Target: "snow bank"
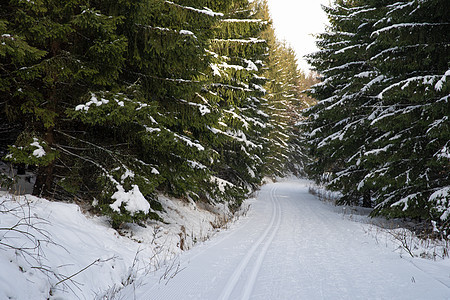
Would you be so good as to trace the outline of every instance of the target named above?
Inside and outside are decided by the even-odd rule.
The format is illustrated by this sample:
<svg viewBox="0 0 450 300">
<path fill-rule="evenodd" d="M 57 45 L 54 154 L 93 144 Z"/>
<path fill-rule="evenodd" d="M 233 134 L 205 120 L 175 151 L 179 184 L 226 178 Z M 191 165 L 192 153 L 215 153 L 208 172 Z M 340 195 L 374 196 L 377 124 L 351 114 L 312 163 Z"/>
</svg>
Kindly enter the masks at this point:
<svg viewBox="0 0 450 300">
<path fill-rule="evenodd" d="M 161 215 L 165 222 L 150 222 L 144 227 L 133 224 L 124 227 L 121 234 L 111 228 L 106 217 L 97 217 L 84 215 L 77 205 L 50 201 L 28 195 L 18 197 L 1 192 L 0 197 L 0 299 L 111 299 L 114 294 L 125 286 L 132 284 L 137 277 L 164 267 L 167 262 L 183 252 L 180 248 L 189 249 L 196 243 L 204 241 L 218 231 L 213 226 L 219 215 L 228 213 L 226 206 L 219 206 L 206 209 L 190 202 L 160 197 L 160 202 L 164 211 Z M 134 200 L 131 210 L 144 210 L 148 208 L 141 203 L 140 194 L 136 189 L 132 189 Z"/>
</svg>

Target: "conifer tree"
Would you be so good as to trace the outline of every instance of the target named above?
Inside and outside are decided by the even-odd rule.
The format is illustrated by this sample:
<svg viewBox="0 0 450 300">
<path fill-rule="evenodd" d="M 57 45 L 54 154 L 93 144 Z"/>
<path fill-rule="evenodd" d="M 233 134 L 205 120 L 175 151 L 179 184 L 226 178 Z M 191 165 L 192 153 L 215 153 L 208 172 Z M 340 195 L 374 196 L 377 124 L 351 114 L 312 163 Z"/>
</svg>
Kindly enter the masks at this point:
<svg viewBox="0 0 450 300">
<path fill-rule="evenodd" d="M 152 211 L 145 202 L 151 202 L 156 189 L 180 196 L 188 196 L 199 190 L 199 185 L 208 178 L 207 169 L 201 162 L 209 162 L 210 154 L 200 140 L 208 125 L 215 118 L 199 93 L 203 84 L 197 79 L 210 65 L 204 51 L 212 34 L 212 28 L 221 14 L 204 7 L 207 3 L 195 3 L 198 8 L 169 1 L 145 0 L 139 1 L 73 1 L 62 3 L 55 1 L 34 3 L 11 1 L 7 8 L 10 12 L 1 24 L 2 38 L 6 41 L 1 45 L 2 77 L 8 81 L 2 99 L 10 124 L 20 123 L 24 129 L 6 157 L 9 161 L 41 166 L 35 188 L 36 195 L 43 193 L 58 198 L 77 196 L 83 199 L 98 198 L 103 210 L 128 214 L 126 199 L 139 199 L 145 213 Z M 16 52 L 12 47 L 20 44 L 21 50 Z"/>
<path fill-rule="evenodd" d="M 344 196 L 340 201 L 344 203 L 358 203 L 363 197 L 365 206 L 370 206 L 370 190 L 355 189 L 358 182 L 367 174 L 368 170 L 361 163 L 368 142 L 374 134 L 367 124 L 367 119 L 374 101 L 370 94 L 370 90 L 375 82 L 379 80 L 378 73 L 367 61 L 369 57 L 367 49 L 370 44 L 370 27 L 378 20 L 374 14 L 375 9 L 367 7 L 357 1 L 337 1 L 334 7 L 324 7 L 328 14 L 331 26 L 328 32 L 320 35 L 318 45 L 322 51 L 310 55 L 310 62 L 322 76 L 322 82 L 313 87 L 310 94 L 320 102 L 304 114 L 310 117 L 309 129 L 310 135 L 309 141 L 311 154 L 319 158 L 319 161 L 309 166 L 309 172 L 318 180 L 329 180 L 329 187 L 343 192 Z"/>
<path fill-rule="evenodd" d="M 260 182 L 262 173 L 264 141 L 261 137 L 263 132 L 266 128 L 266 114 L 261 111 L 261 107 L 264 103 L 264 80 L 261 76 L 263 70 L 267 44 L 265 40 L 261 38 L 261 33 L 267 22 L 257 18 L 248 1 L 235 1 L 230 4 L 217 28 L 209 50 L 214 59 L 211 68 L 214 81 L 205 86 L 207 94 L 204 95 L 218 106 L 221 115 L 216 127 L 210 129 L 215 133 L 226 138 L 222 140 L 217 140 L 218 143 L 214 149 L 220 154 L 220 160 L 212 167 L 219 180 L 224 180 L 230 184 L 226 185 L 236 187 L 241 195 L 245 194 Z"/>
<path fill-rule="evenodd" d="M 375 31 L 371 35 L 375 47 L 378 53 L 370 59 L 384 76 L 382 89 L 376 96 L 378 101 L 370 118 L 371 125 L 384 133 L 371 145 L 372 161 L 383 172 L 378 176 L 369 175 L 360 185 L 375 186 L 378 205 L 375 212 L 391 216 L 404 216 L 422 219 L 432 219 L 445 226 L 449 225 L 450 177 L 449 145 L 450 137 L 450 107 L 448 103 L 450 92 L 448 78 L 450 74 L 450 42 L 449 29 L 450 12 L 442 8 L 446 1 L 431 0 L 394 3 L 386 6 L 387 12 L 374 27 Z M 376 156 L 379 151 L 381 156 Z"/>
<path fill-rule="evenodd" d="M 326 8 L 331 21 L 330 31 L 322 35 L 318 43 L 324 50 L 310 56 L 311 62 L 323 76 L 323 82 L 313 87 L 312 94 L 319 100 L 319 104 L 307 112 L 310 135 L 309 141 L 311 152 L 317 159 L 311 166 L 310 173 L 318 179 L 324 174 L 330 175 L 325 180 L 329 187 L 344 192 L 343 202 L 358 202 L 362 197 L 372 201 L 377 205 L 373 214 L 382 214 L 392 217 L 399 216 L 430 220 L 448 228 L 449 179 L 448 174 L 449 109 L 448 102 L 448 83 L 450 54 L 448 44 L 449 15 L 447 11 L 438 9 L 443 5 L 443 1 L 362 1 L 337 1 L 332 8 Z"/>
<path fill-rule="evenodd" d="M 196 201 L 227 201 L 232 208 L 238 207 L 241 200 L 269 174 L 281 174 L 295 153 L 297 112 L 301 105 L 298 83 L 300 76 L 292 49 L 277 42 L 273 35 L 265 2 L 192 0 L 119 0 L 22 1 L 13 0 L 1 4 L 0 27 L 0 121 L 8 136 L 0 142 L 2 160 L 38 168 L 34 194 L 57 199 L 91 201 L 98 211 L 111 215 L 113 225 L 117 227 L 122 222 L 158 218 L 157 193 L 163 193 Z"/>
<path fill-rule="evenodd" d="M 121 140 L 128 145 L 122 159 L 111 165 L 111 171 L 105 183 L 112 183 L 111 188 L 103 191 L 106 207 L 112 207 L 109 199 L 116 199 L 115 195 L 123 190 L 125 194 L 136 192 L 154 204 L 156 191 L 164 192 L 174 196 L 191 198 L 195 200 L 205 196 L 208 192 L 210 158 L 215 155 L 208 145 L 211 137 L 208 127 L 216 121 L 217 117 L 210 105 L 200 93 L 202 85 L 200 76 L 208 67 L 208 57 L 204 51 L 207 46 L 212 33 L 212 28 L 221 14 L 205 8 L 206 4 L 196 2 L 194 6 L 168 1 L 144 1 L 137 3 L 132 1 L 126 5 L 122 4 L 104 3 L 105 11 L 127 16 L 119 30 L 123 31 L 129 41 L 126 62 L 119 80 L 120 87 L 111 95 L 119 105 L 112 107 L 102 104 L 100 114 L 106 115 L 106 124 L 116 129 Z M 91 116 L 85 105 L 81 104 L 72 115 L 86 124 L 96 126 L 99 119 L 99 112 L 93 110 Z M 120 151 L 114 150 L 114 160 Z M 103 91 L 99 96 L 104 97 Z M 121 212 L 127 213 L 121 208 Z"/>
<path fill-rule="evenodd" d="M 78 102 L 93 86 L 105 87 L 116 80 L 123 64 L 123 54 L 126 50 L 126 38 L 115 33 L 120 17 L 107 17 L 85 7 L 86 1 L 73 0 L 62 3 L 55 1 L 42 2 L 20 1 L 10 1 L 9 5 L 5 5 L 5 18 L 2 22 L 2 42 L 1 46 L 2 60 L 2 78 L 6 78 L 6 93 L 2 93 L 2 102 L 8 121 L 13 124 L 20 124 L 23 129 L 16 142 L 9 150 L 8 159 L 15 163 L 22 163 L 39 166 L 34 194 L 49 194 L 52 190 L 55 172 L 55 159 L 61 155 L 58 146 L 61 142 L 56 135 L 58 131 L 74 129 L 69 127 L 65 112 Z"/>
<path fill-rule="evenodd" d="M 267 104 L 263 107 L 263 111 L 269 116 L 266 140 L 265 168 L 264 174 L 272 176 L 276 175 L 280 176 L 284 175 L 288 172 L 299 173 L 302 168 L 303 156 L 299 141 L 299 132 L 296 125 L 300 119 L 300 111 L 309 105 L 303 101 L 300 86 L 301 82 L 306 78 L 298 68 L 297 60 L 293 49 L 284 42 L 280 42 L 276 37 L 270 16 L 267 1 L 263 1 L 257 1 L 254 3 L 258 17 L 268 22 L 268 25 L 262 34 L 262 36 L 267 42 L 269 52 L 267 57 L 263 77 L 267 80 L 264 88 L 266 91 L 265 99 L 267 99 Z"/>
</svg>

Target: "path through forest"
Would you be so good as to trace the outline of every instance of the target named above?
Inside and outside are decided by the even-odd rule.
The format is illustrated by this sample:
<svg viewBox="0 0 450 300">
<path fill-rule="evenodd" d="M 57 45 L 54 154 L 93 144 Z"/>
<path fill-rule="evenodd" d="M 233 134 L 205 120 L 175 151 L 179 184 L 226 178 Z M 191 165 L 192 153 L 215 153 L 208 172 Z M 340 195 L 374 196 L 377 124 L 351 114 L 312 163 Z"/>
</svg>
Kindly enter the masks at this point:
<svg viewBox="0 0 450 300">
<path fill-rule="evenodd" d="M 308 181 L 294 180 L 264 185 L 255 199 L 250 200 L 251 206 L 250 213 L 231 229 L 221 233 L 210 241 L 187 252 L 180 259 L 180 266 L 183 270 L 170 280 L 159 280 L 162 276 L 159 272 L 150 276 L 145 284 L 123 291 L 123 296 L 138 299 L 287 299 L 450 299 L 450 272 L 428 268 L 428 261 L 420 259 L 403 258 L 365 232 L 361 223 L 350 220 L 337 212 L 333 206 L 322 202 L 308 193 Z"/>
</svg>

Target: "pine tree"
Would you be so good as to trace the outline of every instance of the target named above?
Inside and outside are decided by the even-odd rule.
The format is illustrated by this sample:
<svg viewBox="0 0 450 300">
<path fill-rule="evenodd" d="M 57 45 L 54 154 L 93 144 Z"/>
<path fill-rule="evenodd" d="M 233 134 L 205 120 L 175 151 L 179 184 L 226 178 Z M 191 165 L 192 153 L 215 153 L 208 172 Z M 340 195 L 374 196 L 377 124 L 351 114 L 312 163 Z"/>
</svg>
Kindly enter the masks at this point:
<svg viewBox="0 0 450 300">
<path fill-rule="evenodd" d="M 337 1 L 334 7 L 324 8 L 329 16 L 331 26 L 328 32 L 320 35 L 318 43 L 321 51 L 310 56 L 310 62 L 322 76 L 322 82 L 313 87 L 310 94 L 320 102 L 304 114 L 310 118 L 310 123 L 307 123 L 307 131 L 311 132 L 309 139 L 310 150 L 312 155 L 318 157 L 318 161 L 309 166 L 309 172 L 319 181 L 324 180 L 331 189 L 343 191 L 344 196 L 339 202 L 352 204 L 364 200 L 364 206 L 370 206 L 370 189 L 358 189 L 357 185 L 368 173 L 366 166 L 361 163 L 367 144 L 376 133 L 368 125 L 367 118 L 375 101 L 370 95 L 371 86 L 380 79 L 378 72 L 368 63 L 371 27 L 378 19 L 372 14 L 382 12 L 373 8 L 369 8 L 359 1 Z"/>
<path fill-rule="evenodd" d="M 210 46 L 210 53 L 214 58 L 211 69 L 214 80 L 205 87 L 205 96 L 219 108 L 220 116 L 219 122 L 210 130 L 226 139 L 218 139 L 214 149 L 220 154 L 220 158 L 213 167 L 213 170 L 220 181 L 224 180 L 240 194 L 245 195 L 260 183 L 262 174 L 264 141 L 261 137 L 261 133 L 266 129 L 266 115 L 260 110 L 265 101 L 262 97 L 265 92 L 263 88 L 264 80 L 261 76 L 263 70 L 267 44 L 265 40 L 261 38 L 261 33 L 266 25 L 266 21 L 257 19 L 247 0 L 238 2 L 231 2 L 216 30 Z"/>
<path fill-rule="evenodd" d="M 122 53 L 126 51 L 126 39 L 114 33 L 120 18 L 109 18 L 92 11 L 82 9 L 86 1 L 67 1 L 63 4 L 56 1 L 41 2 L 11 1 L 9 5 L 5 6 L 7 13 L 2 23 L 4 32 L 1 37 L 7 40 L 1 46 L 3 66 L 2 73 L 7 82 L 6 93 L 2 93 L 2 100 L 9 123 L 20 124 L 23 130 L 6 157 L 13 162 L 40 166 L 35 187 L 35 194 L 49 194 L 53 186 L 55 162 L 60 153 L 56 146 L 59 142 L 56 132 L 62 130 L 67 123 L 65 113 L 83 95 L 93 86 L 107 86 L 118 77 L 119 70 L 123 63 Z M 90 40 L 86 43 L 82 34 L 86 29 L 88 17 L 95 27 L 90 34 Z"/>
<path fill-rule="evenodd" d="M 447 102 L 450 92 L 447 78 L 450 74 L 450 46 L 449 26 L 450 12 L 441 9 L 445 4 L 442 0 L 401 2 L 388 5 L 385 17 L 380 19 L 371 35 L 378 53 L 370 59 L 385 77 L 381 91 L 376 95 L 378 102 L 371 116 L 371 125 L 385 133 L 371 145 L 371 153 L 381 150 L 386 152 L 386 161 L 380 161 L 376 158 L 377 167 L 383 170 L 383 176 L 370 177 L 362 184 L 377 186 L 377 203 L 376 212 L 395 217 L 402 216 L 434 220 L 441 224 L 448 224 L 450 173 L 448 149 L 450 138 L 450 107 Z"/>
<path fill-rule="evenodd" d="M 320 100 L 318 105 L 308 111 L 311 153 L 318 159 L 311 164 L 310 173 L 318 179 L 325 174 L 331 175 L 325 179 L 329 187 L 344 192 L 343 202 L 358 202 L 362 197 L 377 204 L 373 214 L 382 214 L 392 217 L 398 216 L 432 220 L 444 227 L 448 226 L 449 180 L 448 174 L 449 108 L 448 103 L 449 49 L 448 45 L 449 13 L 438 8 L 443 6 L 443 1 L 363 1 L 337 1 L 333 7 L 327 9 L 332 25 L 328 33 L 322 34 L 318 44 L 324 49 L 310 56 L 311 62 L 323 76 L 324 81 L 313 88 L 312 95 Z"/>
<path fill-rule="evenodd" d="M 262 38 L 266 40 L 269 52 L 267 57 L 263 76 L 266 80 L 264 87 L 266 91 L 265 99 L 267 99 L 267 103 L 263 108 L 264 113 L 269 117 L 267 125 L 266 145 L 264 169 L 264 174 L 268 176 L 276 175 L 281 176 L 289 172 L 297 173 L 301 172 L 303 159 L 302 154 L 302 149 L 299 142 L 299 132 L 296 125 L 300 119 L 300 111 L 309 105 L 303 101 L 300 85 L 305 77 L 298 69 L 297 61 L 294 50 L 284 42 L 280 42 L 276 37 L 270 16 L 267 1 L 256 1 L 254 4 L 259 18 L 267 21 L 268 25 L 262 34 Z"/>
</svg>

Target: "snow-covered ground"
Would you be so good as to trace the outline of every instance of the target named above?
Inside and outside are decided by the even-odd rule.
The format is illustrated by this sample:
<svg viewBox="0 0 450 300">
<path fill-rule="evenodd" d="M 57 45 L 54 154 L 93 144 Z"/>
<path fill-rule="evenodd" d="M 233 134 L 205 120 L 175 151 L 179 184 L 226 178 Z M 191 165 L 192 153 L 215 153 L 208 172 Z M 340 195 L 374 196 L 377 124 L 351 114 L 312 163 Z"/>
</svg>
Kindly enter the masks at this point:
<svg viewBox="0 0 450 300">
<path fill-rule="evenodd" d="M 246 204 L 251 205 L 248 214 L 218 233 L 208 241 L 201 242 L 214 231 L 211 224 L 218 217 L 192 205 L 174 205 L 168 200 L 162 205 L 178 211 L 172 219 L 176 225 L 157 224 L 146 229 L 130 228 L 132 239 L 120 236 L 107 226 L 104 219 L 84 217 L 75 205 L 56 203 L 29 197 L 31 215 L 46 219 L 51 224 L 36 224 L 36 227 L 46 229 L 57 245 L 42 243 L 41 261 L 55 274 L 76 275 L 69 280 L 54 286 L 59 281 L 54 276 L 30 267 L 34 262 L 29 258 L 27 263 L 23 256 L 12 250 L 0 250 L 0 299 L 47 299 L 49 290 L 53 286 L 53 299 L 77 299 L 72 293 L 83 299 L 193 299 L 450 299 L 450 260 L 413 258 L 398 250 L 398 245 L 374 225 L 364 223 L 364 217 L 339 213 L 336 207 L 320 201 L 308 192 L 309 181 L 291 180 L 264 185 L 254 199 L 249 199 Z M 10 226 L 12 218 L 3 213 L 0 217 L 0 227 Z M 0 241 L 19 245 L 26 241 L 5 236 Z M 195 247 L 180 254 L 179 246 L 182 240 L 186 247 L 198 243 Z M 75 274 L 93 262 L 97 262 L 80 273 Z M 203 219 L 196 224 L 188 220 Z M 184 218 L 184 231 L 180 224 Z"/>
<path fill-rule="evenodd" d="M 174 259 L 182 252 L 207 239 L 217 232 L 217 228 L 229 215 L 228 209 L 223 205 L 207 207 L 176 199 L 170 199 L 162 196 L 158 199 L 165 211 L 162 215 L 164 222 L 149 222 L 145 228 L 131 223 L 121 229 L 121 234 L 113 230 L 105 217 L 94 217 L 83 214 L 77 205 L 58 202 L 52 202 L 29 195 L 16 196 L 0 192 L 0 299 L 34 300 L 45 299 L 111 299 L 116 292 L 128 284 L 132 284 L 136 278 L 161 268 Z"/>
</svg>

